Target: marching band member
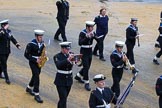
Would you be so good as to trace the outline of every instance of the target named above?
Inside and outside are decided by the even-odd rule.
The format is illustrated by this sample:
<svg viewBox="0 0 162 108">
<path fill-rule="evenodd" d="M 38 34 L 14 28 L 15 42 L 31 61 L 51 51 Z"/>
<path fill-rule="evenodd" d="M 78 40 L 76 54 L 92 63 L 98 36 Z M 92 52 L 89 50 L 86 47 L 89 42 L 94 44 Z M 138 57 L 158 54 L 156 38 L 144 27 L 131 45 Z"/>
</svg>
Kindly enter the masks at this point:
<svg viewBox="0 0 162 108">
<path fill-rule="evenodd" d="M 156 92 L 159 97 L 159 108 L 162 108 L 162 75 L 157 79 L 156 84 Z"/>
<path fill-rule="evenodd" d="M 7 62 L 9 55 L 11 52 L 10 45 L 10 41 L 19 49 L 20 49 L 20 45 L 17 41 L 13 36 L 10 29 L 9 30 L 9 25 L 8 21 L 10 20 L 4 20 L 0 22 L 1 26 L 0 33 L 0 75 L 3 79 L 2 75 L 2 71 L 4 74 L 7 85 L 8 84 L 12 83 L 10 82 L 7 70 Z"/>
<path fill-rule="evenodd" d="M 99 57 L 101 61 L 106 61 L 104 58 L 103 52 L 104 48 L 104 40 L 106 36 L 106 35 L 108 32 L 108 24 L 109 18 L 106 14 L 106 9 L 104 8 L 103 7 L 100 11 L 100 15 L 97 16 L 97 18 L 96 16 L 94 21 L 96 25 L 96 38 L 97 36 L 96 40 L 97 42 L 95 46 L 93 51 L 93 55 L 98 56 L 97 52 L 99 49 Z"/>
<path fill-rule="evenodd" d="M 159 30 L 159 35 L 158 39 L 157 39 L 160 45 L 160 50 L 156 55 L 153 60 L 153 62 L 157 65 L 159 65 L 159 63 L 157 59 L 160 58 L 161 54 L 162 56 L 162 24 L 160 24 L 160 26 L 158 30 Z"/>
<path fill-rule="evenodd" d="M 80 54 L 83 54 L 82 59 L 83 68 L 79 71 L 75 77 L 75 79 L 79 81 L 81 83 L 85 83 L 85 86 L 84 86 L 87 91 L 90 91 L 91 89 L 89 83 L 89 70 L 91 65 L 92 57 L 92 46 L 93 40 L 95 37 L 95 33 L 93 31 L 93 27 L 95 23 L 96 22 L 90 21 L 86 21 L 86 29 L 82 30 L 79 35 L 79 45 L 81 46 L 80 50 Z M 83 81 L 82 79 L 81 77 L 83 77 Z"/>
<path fill-rule="evenodd" d="M 123 73 L 123 68 L 125 63 L 127 59 L 128 58 L 124 55 L 123 54 L 122 50 L 124 45 L 124 42 L 120 41 L 116 41 L 115 44 L 116 50 L 113 51 L 110 57 L 111 63 L 113 67 L 112 68 L 112 72 L 113 84 L 111 88 L 111 90 L 115 93 L 117 97 L 120 95 L 120 81 L 122 77 Z"/>
<path fill-rule="evenodd" d="M 45 46 L 43 40 L 44 31 L 42 30 L 34 30 L 35 35 L 35 39 L 34 39 L 29 43 L 27 44 L 24 55 L 29 61 L 29 65 L 31 69 L 32 73 L 32 76 L 28 86 L 27 85 L 26 92 L 33 96 L 35 96 L 34 99 L 39 103 L 43 103 L 43 101 L 40 96 L 39 93 L 40 78 L 39 78 L 41 71 L 41 67 L 40 67 L 37 65 L 41 62 L 40 58 L 42 51 Z"/>
<path fill-rule="evenodd" d="M 59 39 L 59 35 L 61 34 L 61 36 L 63 40 L 63 41 L 67 41 L 67 38 L 65 33 L 65 29 L 67 21 L 69 18 L 69 2 L 66 0 L 58 0 L 56 3 L 58 11 L 57 16 L 57 20 L 59 27 L 54 36 L 54 39 L 58 41 L 62 41 Z"/>
<path fill-rule="evenodd" d="M 134 70 L 132 70 L 132 74 L 133 73 L 139 72 L 138 71 L 135 67 L 134 52 L 133 51 L 136 41 L 137 38 L 140 38 L 136 36 L 138 35 L 137 19 L 138 18 L 131 18 L 131 23 L 130 21 L 131 24 L 130 25 L 126 30 L 126 40 L 125 44 L 126 42 L 127 53 L 126 54 L 128 58 L 129 59 L 132 66 L 134 66 Z"/>
<path fill-rule="evenodd" d="M 113 93 L 110 88 L 106 87 L 105 86 L 105 81 L 106 77 L 102 74 L 97 74 L 99 75 L 95 75 L 93 79 L 96 85 L 96 89 L 91 92 L 89 100 L 89 107 L 92 108 L 109 108 L 112 106 L 109 104 L 113 103 L 116 104 L 117 99 L 115 95 Z"/>
<path fill-rule="evenodd" d="M 71 42 L 64 42 L 60 43 L 61 48 L 61 52 L 57 54 L 53 57 L 55 65 L 56 65 L 57 71 L 57 72 L 54 83 L 56 86 L 58 92 L 59 98 L 59 99 L 58 103 L 57 108 L 66 108 L 67 98 L 71 89 L 71 87 L 73 83 L 73 77 L 72 73 L 73 61 L 72 61 L 74 57 L 73 55 L 69 54 L 69 51 L 71 47 Z"/>
<path fill-rule="evenodd" d="M 160 45 L 158 40 L 160 35 L 159 35 L 155 43 L 155 48 L 160 48 Z M 160 26 L 158 27 L 162 26 L 162 17 L 161 15 L 160 21 L 161 19 Z M 160 34 L 160 30 L 158 29 L 159 30 L 159 34 Z M 162 11 L 161 14 L 162 15 Z"/>
</svg>

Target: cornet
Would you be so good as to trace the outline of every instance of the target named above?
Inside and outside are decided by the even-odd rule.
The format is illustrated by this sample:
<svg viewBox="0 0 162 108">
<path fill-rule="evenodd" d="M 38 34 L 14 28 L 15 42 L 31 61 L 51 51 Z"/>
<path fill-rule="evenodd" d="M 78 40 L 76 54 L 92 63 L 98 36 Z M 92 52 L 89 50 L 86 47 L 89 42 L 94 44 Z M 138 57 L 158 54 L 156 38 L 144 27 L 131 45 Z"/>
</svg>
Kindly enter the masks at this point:
<svg viewBox="0 0 162 108">
<path fill-rule="evenodd" d="M 73 52 L 69 52 L 69 54 L 74 58 L 71 59 L 71 63 L 72 62 L 78 66 L 81 66 L 82 65 L 82 61 L 81 57 L 82 59 L 82 54 L 74 54 Z"/>
</svg>

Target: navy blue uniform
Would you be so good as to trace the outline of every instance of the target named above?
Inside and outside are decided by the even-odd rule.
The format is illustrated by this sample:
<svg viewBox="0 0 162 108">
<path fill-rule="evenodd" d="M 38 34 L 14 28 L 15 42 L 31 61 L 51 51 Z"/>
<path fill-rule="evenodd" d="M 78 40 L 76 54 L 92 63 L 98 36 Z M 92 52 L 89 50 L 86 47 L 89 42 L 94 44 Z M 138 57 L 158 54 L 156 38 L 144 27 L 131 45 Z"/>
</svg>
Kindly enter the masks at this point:
<svg viewBox="0 0 162 108">
<path fill-rule="evenodd" d="M 69 18 L 69 3 L 66 1 L 60 0 L 62 1 L 57 1 L 56 3 L 58 11 L 57 15 L 57 19 L 59 27 L 54 37 L 54 39 L 58 39 L 59 35 L 61 34 L 63 41 L 67 41 L 67 39 L 65 33 L 65 28 L 67 21 Z"/>
<path fill-rule="evenodd" d="M 113 51 L 110 57 L 111 63 L 113 67 L 112 68 L 112 72 L 113 84 L 111 88 L 112 91 L 115 92 L 116 96 L 118 97 L 120 94 L 120 81 L 122 77 L 123 73 L 124 61 L 122 60 L 123 56 L 123 54 L 118 52 L 117 51 L 116 49 L 115 51 Z"/>
<path fill-rule="evenodd" d="M 89 70 L 91 65 L 92 59 L 92 49 L 93 39 L 95 38 L 95 34 L 93 31 L 92 35 L 94 35 L 90 38 L 87 37 L 87 32 L 85 28 L 84 30 L 80 32 L 79 37 L 79 45 L 81 46 L 80 50 L 80 54 L 83 54 L 82 59 L 83 68 L 81 69 L 79 73 L 83 76 L 83 80 L 88 81 L 89 81 Z"/>
<path fill-rule="evenodd" d="M 43 42 L 38 44 L 39 43 L 35 40 L 37 39 L 33 39 L 30 43 L 27 44 L 26 49 L 24 55 L 29 61 L 29 65 L 31 69 L 32 73 L 32 76 L 30 81 L 29 84 L 30 87 L 34 87 L 33 91 L 36 93 L 39 93 L 39 89 L 40 81 L 39 76 L 41 72 L 41 68 L 39 67 L 38 66 L 37 59 L 40 55 L 41 56 L 42 51 L 44 47 L 44 43 Z"/>
<path fill-rule="evenodd" d="M 156 86 L 158 91 L 159 99 L 159 108 L 162 108 L 162 76 L 161 76 L 157 79 Z"/>
<path fill-rule="evenodd" d="M 159 30 L 159 36 L 157 40 L 159 42 L 160 46 L 160 50 L 156 55 L 157 59 L 158 57 L 159 59 L 162 54 L 162 26 L 160 26 L 158 30 Z"/>
<path fill-rule="evenodd" d="M 96 36 L 99 37 L 95 40 L 97 40 L 97 42 L 94 49 L 93 53 L 96 54 L 97 54 L 98 49 L 99 50 L 99 54 L 100 58 L 104 58 L 103 54 L 104 46 L 104 39 L 106 35 L 108 32 L 108 25 L 109 17 L 107 15 L 103 16 L 102 16 L 98 15 L 100 16 L 95 17 L 94 21 L 96 25 Z"/>
<path fill-rule="evenodd" d="M 73 64 L 66 59 L 70 56 L 66 54 L 64 54 L 61 52 L 57 54 L 53 57 L 54 61 L 55 64 L 57 68 L 57 72 L 56 77 L 54 83 L 56 86 L 59 96 L 59 100 L 57 108 L 66 108 L 66 106 L 67 98 L 71 89 L 71 87 L 73 83 L 73 79 L 72 70 Z"/>
<path fill-rule="evenodd" d="M 126 54 L 131 64 L 135 64 L 134 55 L 134 54 L 133 50 L 136 42 L 136 38 L 138 30 L 138 28 L 133 26 L 134 25 L 130 25 L 126 30 L 126 41 L 127 53 Z"/>
<path fill-rule="evenodd" d="M 105 108 L 104 104 L 104 100 L 106 104 L 110 104 L 111 100 L 112 102 L 112 103 L 116 104 L 116 99 L 117 101 L 116 96 L 114 96 L 113 92 L 107 87 L 105 87 L 104 90 L 103 89 L 101 94 L 101 90 L 100 92 L 98 88 L 97 88 L 91 92 L 89 100 L 89 108 Z"/>
<path fill-rule="evenodd" d="M 9 55 L 11 52 L 10 45 L 10 41 L 15 45 L 17 46 L 15 47 L 19 47 L 19 44 L 16 43 L 18 43 L 16 39 L 15 39 L 11 33 L 11 30 L 7 29 L 8 30 L 2 29 L 0 29 L 0 68 L 1 72 L 0 70 L 0 76 L 3 70 L 5 77 L 6 80 L 10 80 L 9 79 L 7 71 L 7 62 Z"/>
</svg>

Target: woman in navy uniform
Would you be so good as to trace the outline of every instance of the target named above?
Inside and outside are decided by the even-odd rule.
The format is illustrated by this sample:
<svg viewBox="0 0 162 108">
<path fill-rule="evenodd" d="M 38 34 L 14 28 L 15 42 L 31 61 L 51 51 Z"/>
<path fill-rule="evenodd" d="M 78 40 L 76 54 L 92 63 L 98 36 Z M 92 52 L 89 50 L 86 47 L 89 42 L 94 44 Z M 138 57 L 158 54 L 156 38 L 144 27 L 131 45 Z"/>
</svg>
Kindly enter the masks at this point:
<svg viewBox="0 0 162 108">
<path fill-rule="evenodd" d="M 13 36 L 10 29 L 9 30 L 9 25 L 8 21 L 10 20 L 4 20 L 0 22 L 1 26 L 0 33 L 0 74 L 1 76 L 3 71 L 5 78 L 7 84 L 10 84 L 9 75 L 8 77 L 7 68 L 7 62 L 9 55 L 11 52 L 10 45 L 10 41 L 19 49 L 20 49 L 20 45 L 17 41 Z"/>
<path fill-rule="evenodd" d="M 157 94 L 159 97 L 159 108 L 162 108 L 162 75 L 157 79 L 156 86 L 156 90 Z"/>
<path fill-rule="evenodd" d="M 106 87 L 105 86 L 105 81 L 103 81 L 107 78 L 102 74 L 97 74 L 99 75 L 95 75 L 93 79 L 96 85 L 96 89 L 91 92 L 89 100 L 89 107 L 92 108 L 109 108 L 112 106 L 109 104 L 113 103 L 116 104 L 117 99 L 115 95 L 113 93 L 110 88 Z"/>
<path fill-rule="evenodd" d="M 65 0 L 58 0 L 56 3 L 58 11 L 57 16 L 57 20 L 59 27 L 54 36 L 55 41 L 56 40 L 61 41 L 59 38 L 60 33 L 61 34 L 63 41 L 67 41 L 67 38 L 65 32 L 65 28 L 67 21 L 69 18 L 69 3 Z"/>
<path fill-rule="evenodd" d="M 160 64 L 157 59 L 160 58 L 161 54 L 162 56 L 162 24 L 160 24 L 160 26 L 158 30 L 159 30 L 159 35 L 158 39 L 157 39 L 160 45 L 160 50 L 156 55 L 153 60 L 153 62 L 157 65 L 159 65 Z"/>
<path fill-rule="evenodd" d="M 97 36 L 96 40 L 97 42 L 95 46 L 93 51 L 93 55 L 98 56 L 97 52 L 99 49 L 99 57 L 101 61 L 106 61 L 104 58 L 103 52 L 104 48 L 104 41 L 105 37 L 108 32 L 108 24 L 109 18 L 106 14 L 106 9 L 104 8 L 103 7 L 100 11 L 100 15 L 96 16 L 94 21 L 97 27 L 96 28 L 96 38 Z"/>
<path fill-rule="evenodd" d="M 137 20 L 138 22 L 137 18 L 131 18 L 131 23 L 130 21 L 131 24 L 129 26 L 126 30 L 126 40 L 125 44 L 126 42 L 127 53 L 126 54 L 130 62 L 130 64 L 135 68 L 132 70 L 132 74 L 133 73 L 139 72 L 138 71 L 135 67 L 134 52 L 133 51 L 136 41 L 137 38 L 140 38 L 136 36 L 138 35 L 138 33 Z"/>
<path fill-rule="evenodd" d="M 28 93 L 32 95 L 32 96 L 35 95 L 34 99 L 39 103 L 43 103 L 43 101 L 40 96 L 39 93 L 40 78 L 39 78 L 41 71 L 41 67 L 38 66 L 38 63 L 42 62 L 41 61 L 39 57 L 41 56 L 42 51 L 45 46 L 42 38 L 44 34 L 44 31 L 42 30 L 34 30 L 35 34 L 35 39 L 34 39 L 29 43 L 27 44 L 26 49 L 24 55 L 26 58 L 27 59 L 29 60 L 29 65 L 31 69 L 32 73 L 32 76 L 28 86 L 27 85 L 26 92 Z"/>
<path fill-rule="evenodd" d="M 56 65 L 57 71 L 57 72 L 54 83 L 55 84 L 59 95 L 59 99 L 58 103 L 57 108 L 66 108 L 67 98 L 71 89 L 71 87 L 73 83 L 73 79 L 72 70 L 73 64 L 72 60 L 73 58 L 73 54 L 72 56 L 69 52 L 71 44 L 71 42 L 63 42 L 61 43 L 60 44 L 61 48 L 61 52 L 57 54 L 53 57 L 55 65 Z"/>
<path fill-rule="evenodd" d="M 81 46 L 80 50 L 80 54 L 83 54 L 82 59 L 83 68 L 79 71 L 75 77 L 75 79 L 79 81 L 81 83 L 85 83 L 85 86 L 84 86 L 87 91 L 90 91 L 91 89 L 89 83 L 89 70 L 91 65 L 92 57 L 92 48 L 93 40 L 95 37 L 95 32 L 93 31 L 93 27 L 95 23 L 96 22 L 90 21 L 86 21 L 86 29 L 82 30 L 79 35 L 79 46 Z M 83 76 L 83 81 L 82 79 Z"/>
<path fill-rule="evenodd" d="M 113 67 L 112 68 L 112 72 L 113 84 L 111 88 L 111 90 L 115 93 L 117 97 L 120 95 L 120 81 L 122 77 L 123 73 L 123 68 L 125 63 L 127 59 L 127 57 L 123 54 L 122 50 L 124 45 L 124 42 L 120 41 L 116 41 L 115 44 L 116 50 L 114 50 L 110 56 L 111 63 Z"/>
</svg>

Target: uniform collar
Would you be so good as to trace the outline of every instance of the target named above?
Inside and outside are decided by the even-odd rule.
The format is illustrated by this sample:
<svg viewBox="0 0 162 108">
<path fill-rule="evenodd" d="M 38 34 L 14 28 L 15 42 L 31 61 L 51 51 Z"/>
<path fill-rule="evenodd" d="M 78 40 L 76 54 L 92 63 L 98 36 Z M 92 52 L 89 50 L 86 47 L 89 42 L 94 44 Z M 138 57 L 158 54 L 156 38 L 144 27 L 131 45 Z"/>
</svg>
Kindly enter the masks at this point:
<svg viewBox="0 0 162 108">
<path fill-rule="evenodd" d="M 102 16 L 104 15 L 100 15 L 100 17 L 105 17 L 107 15 Z"/>
<path fill-rule="evenodd" d="M 97 87 L 97 88 L 101 93 L 102 95 L 102 93 L 104 89 L 105 88 L 101 88 Z"/>
</svg>

